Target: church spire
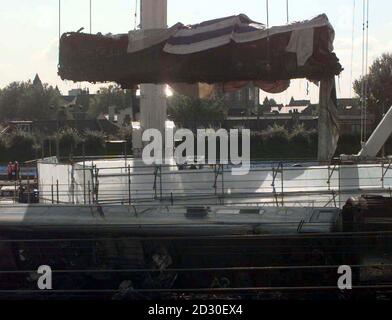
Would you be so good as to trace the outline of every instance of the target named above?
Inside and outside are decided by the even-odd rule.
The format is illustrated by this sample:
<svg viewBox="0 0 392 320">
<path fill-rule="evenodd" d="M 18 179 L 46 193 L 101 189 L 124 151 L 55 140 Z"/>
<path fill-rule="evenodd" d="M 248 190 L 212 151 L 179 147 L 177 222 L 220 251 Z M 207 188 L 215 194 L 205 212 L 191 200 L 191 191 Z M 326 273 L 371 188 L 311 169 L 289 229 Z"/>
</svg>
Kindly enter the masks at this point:
<svg viewBox="0 0 392 320">
<path fill-rule="evenodd" d="M 40 78 L 38 74 L 37 73 L 33 81 L 33 86 L 35 86 L 37 88 L 42 90 L 43 89 L 43 85 Z"/>
</svg>

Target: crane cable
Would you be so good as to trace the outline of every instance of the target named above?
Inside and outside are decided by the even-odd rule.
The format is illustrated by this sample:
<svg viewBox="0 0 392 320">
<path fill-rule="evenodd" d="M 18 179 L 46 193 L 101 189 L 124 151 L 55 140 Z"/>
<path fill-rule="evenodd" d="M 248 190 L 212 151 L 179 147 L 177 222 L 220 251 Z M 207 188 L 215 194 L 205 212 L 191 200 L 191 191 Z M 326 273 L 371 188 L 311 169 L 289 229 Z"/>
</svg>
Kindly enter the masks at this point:
<svg viewBox="0 0 392 320">
<path fill-rule="evenodd" d="M 135 7 L 134 22 L 134 30 L 138 29 L 137 28 L 137 24 L 138 12 L 138 0 L 135 0 Z"/>
<path fill-rule="evenodd" d="M 355 16 L 356 10 L 356 0 L 353 0 L 353 11 L 352 30 L 352 40 L 351 55 L 351 59 L 350 78 L 350 97 L 352 100 L 353 94 L 353 87 L 352 89 L 353 81 L 353 68 L 354 52 L 355 34 L 355 30 L 356 14 Z"/>
<path fill-rule="evenodd" d="M 90 34 L 92 34 L 92 0 L 89 0 L 89 10 L 90 26 Z"/>
<path fill-rule="evenodd" d="M 58 35 L 59 43 L 60 45 L 61 33 L 61 0 L 59 0 L 58 3 Z"/>
<path fill-rule="evenodd" d="M 60 43 L 61 35 L 61 7 L 61 0 L 58 0 L 58 37 Z M 92 0 L 89 0 L 89 24 L 90 34 L 92 34 Z"/>
<path fill-rule="evenodd" d="M 269 0 L 266 0 L 266 18 L 267 36 L 267 72 L 269 72 L 271 68 L 270 57 L 270 38 L 269 21 Z"/>
<path fill-rule="evenodd" d="M 367 11 L 366 32 L 366 43 L 365 64 L 365 92 L 365 99 L 364 120 L 364 124 L 365 124 L 364 128 L 364 132 L 365 140 L 367 137 L 367 111 L 368 107 L 369 89 L 369 77 L 368 79 L 369 72 L 368 68 L 369 62 L 369 13 L 370 9 L 369 8 L 370 1 L 368 0 L 367 1 Z"/>
<path fill-rule="evenodd" d="M 60 46 L 61 34 L 61 15 L 62 17 L 61 10 L 62 6 L 61 5 L 61 0 L 58 0 L 58 34 L 59 44 Z M 89 24 L 90 34 L 92 34 L 92 0 L 89 0 Z"/>
<path fill-rule="evenodd" d="M 62 15 L 62 11 L 61 0 L 58 0 L 58 45 L 60 49 L 61 41 L 61 35 Z M 90 34 L 92 34 L 92 0 L 89 0 L 89 18 Z M 83 29 L 82 27 L 81 31 Z M 79 83 L 78 85 L 80 85 Z"/>
<path fill-rule="evenodd" d="M 362 51 L 361 72 L 361 76 L 362 80 L 361 87 L 361 144 L 363 147 L 364 141 L 364 87 L 365 77 L 364 79 L 365 72 L 364 68 L 365 54 L 365 27 L 366 7 L 366 0 L 363 0 L 362 9 Z"/>
<path fill-rule="evenodd" d="M 269 25 L 269 0 L 266 0 L 266 15 L 267 27 L 267 31 L 268 33 Z"/>
<path fill-rule="evenodd" d="M 369 8 L 370 0 L 363 0 L 363 14 L 362 33 L 363 31 L 362 38 L 362 73 L 361 96 L 361 142 L 363 146 L 367 138 L 367 118 L 368 96 L 368 64 L 369 42 Z"/>
<path fill-rule="evenodd" d="M 286 0 L 286 10 L 287 20 L 287 24 L 289 24 L 289 0 Z"/>
</svg>

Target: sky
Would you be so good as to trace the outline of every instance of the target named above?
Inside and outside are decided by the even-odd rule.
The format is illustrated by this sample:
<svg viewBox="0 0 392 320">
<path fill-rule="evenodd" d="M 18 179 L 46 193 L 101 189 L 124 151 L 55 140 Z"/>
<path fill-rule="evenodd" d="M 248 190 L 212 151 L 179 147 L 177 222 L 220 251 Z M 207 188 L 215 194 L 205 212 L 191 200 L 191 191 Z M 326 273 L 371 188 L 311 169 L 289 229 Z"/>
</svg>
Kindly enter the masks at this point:
<svg viewBox="0 0 392 320">
<path fill-rule="evenodd" d="M 94 92 L 100 87 L 84 83 L 75 83 L 61 80 L 57 75 L 59 19 L 58 10 L 58 0 L 0 0 L 0 88 L 14 81 L 25 81 L 34 77 L 37 72 L 42 81 L 58 87 L 65 95 L 69 89 L 89 87 Z M 335 51 L 345 69 L 337 81 L 338 97 L 349 97 L 353 96 L 351 81 L 358 78 L 362 73 L 362 10 L 363 0 L 289 0 L 289 21 L 298 21 L 311 18 L 322 13 L 327 14 L 336 32 Z M 187 25 L 207 20 L 242 13 L 247 14 L 252 20 L 267 23 L 266 0 L 168 0 L 168 24 L 172 25 L 179 21 Z M 137 0 L 92 0 L 92 33 L 125 33 L 134 28 L 136 4 Z M 392 20 L 390 16 L 392 11 L 392 0 L 370 0 L 369 21 L 369 64 L 384 52 L 392 52 Z M 61 0 L 61 32 L 76 31 L 82 27 L 89 33 L 89 0 Z M 295 80 L 288 91 L 279 95 L 267 95 L 285 104 L 293 97 L 297 99 L 310 99 L 315 103 L 318 98 L 318 88 L 310 83 L 310 91 L 307 95 L 307 80 Z M 270 26 L 286 24 L 286 0 L 269 0 L 269 16 Z M 354 42 L 352 41 L 353 19 L 355 19 Z M 353 42 L 354 44 L 353 59 L 351 59 Z M 264 98 L 266 94 L 262 93 L 260 98 Z"/>
</svg>

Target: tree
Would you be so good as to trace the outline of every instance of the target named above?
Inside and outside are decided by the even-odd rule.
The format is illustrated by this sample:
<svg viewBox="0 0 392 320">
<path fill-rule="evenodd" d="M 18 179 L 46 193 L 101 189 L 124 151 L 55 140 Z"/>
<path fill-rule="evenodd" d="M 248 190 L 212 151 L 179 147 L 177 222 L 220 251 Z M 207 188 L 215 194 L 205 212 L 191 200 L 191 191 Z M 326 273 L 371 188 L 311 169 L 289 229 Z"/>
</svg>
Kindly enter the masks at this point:
<svg viewBox="0 0 392 320">
<path fill-rule="evenodd" d="M 0 121 L 17 120 L 46 120 L 54 117 L 53 107 L 57 110 L 60 106 L 60 94 L 53 87 L 46 84 L 40 86 L 34 85 L 29 81 L 25 82 L 13 82 L 0 91 Z"/>
<path fill-rule="evenodd" d="M 226 106 L 223 104 L 222 100 L 210 99 L 196 99 L 180 95 L 174 95 L 168 102 L 168 112 L 169 116 L 178 126 L 191 129 L 195 132 L 200 127 L 207 128 L 217 126 L 221 126 L 222 122 L 227 118 L 228 111 Z"/>
<path fill-rule="evenodd" d="M 392 104 L 392 53 L 384 53 L 383 55 L 375 60 L 371 66 L 368 75 L 364 76 L 354 82 L 354 90 L 363 102 L 367 93 L 369 110 L 374 113 L 379 120 L 381 119 L 383 112 L 387 110 Z"/>
<path fill-rule="evenodd" d="M 277 105 L 277 103 L 275 99 L 271 98 L 269 101 L 270 105 L 273 106 Z"/>
<path fill-rule="evenodd" d="M 258 110 L 258 114 L 267 113 L 271 111 L 271 107 L 276 106 L 277 104 L 277 103 L 273 98 L 269 99 L 270 98 L 266 97 L 265 98 L 262 105 L 259 105 Z"/>
<path fill-rule="evenodd" d="M 4 138 L 5 142 L 6 151 L 5 152 L 7 160 L 16 160 L 21 161 L 30 160 L 36 157 L 37 153 L 37 141 L 35 136 L 29 133 L 17 130 L 9 134 L 6 134 Z"/>
<path fill-rule="evenodd" d="M 289 132 L 284 126 L 280 126 L 276 124 L 269 127 L 261 132 L 261 136 L 263 140 L 264 152 L 273 158 L 281 156 L 285 156 L 290 153 L 292 148 L 289 147 Z"/>
<path fill-rule="evenodd" d="M 100 131 L 98 131 L 86 130 L 83 135 L 82 139 L 85 146 L 85 151 L 87 155 L 92 155 L 103 154 L 105 150 L 106 144 L 106 137 L 104 133 Z"/>
<path fill-rule="evenodd" d="M 263 106 L 268 107 L 277 105 L 277 103 L 274 98 L 268 99 L 270 98 L 266 97 L 263 102 Z"/>
<path fill-rule="evenodd" d="M 134 90 L 123 90 L 120 86 L 116 85 L 111 85 L 106 88 L 104 87 L 100 89 L 92 100 L 90 104 L 90 108 L 88 111 L 88 116 L 95 119 L 102 113 L 108 113 L 108 106 L 116 106 L 118 110 L 122 110 L 127 108 L 131 106 L 134 102 Z"/>
<path fill-rule="evenodd" d="M 70 128 L 63 128 L 61 131 L 55 134 L 56 135 L 60 145 L 61 156 L 73 156 L 77 148 L 82 142 L 82 138 L 80 134 L 76 129 Z"/>
</svg>

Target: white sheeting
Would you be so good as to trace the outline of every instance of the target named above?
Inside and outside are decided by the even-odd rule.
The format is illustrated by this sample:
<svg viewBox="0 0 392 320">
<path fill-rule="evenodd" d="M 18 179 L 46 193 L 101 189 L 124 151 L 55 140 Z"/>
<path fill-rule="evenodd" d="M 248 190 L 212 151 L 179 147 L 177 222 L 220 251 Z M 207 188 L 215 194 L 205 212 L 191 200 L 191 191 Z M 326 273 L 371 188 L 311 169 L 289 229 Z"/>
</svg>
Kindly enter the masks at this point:
<svg viewBox="0 0 392 320">
<path fill-rule="evenodd" d="M 52 200 L 57 203 L 57 199 L 61 203 L 72 203 L 72 192 L 71 188 L 72 184 L 72 171 L 73 169 L 71 165 L 59 164 L 52 163 L 48 162 L 38 162 L 37 166 L 38 170 L 39 191 L 40 197 L 40 201 L 44 203 L 52 203 Z"/>
<path fill-rule="evenodd" d="M 341 205 L 351 196 L 357 196 L 363 193 L 389 194 L 389 188 L 392 188 L 392 169 L 386 172 L 384 181 L 381 180 L 383 169 L 381 164 L 361 165 L 350 165 L 338 167 L 319 166 L 299 168 L 293 167 L 284 168 L 282 185 L 282 175 L 278 173 L 275 180 L 275 189 L 278 194 L 276 199 L 273 193 L 272 183 L 274 174 L 272 169 L 253 167 L 248 176 L 232 176 L 230 170 L 225 170 L 224 176 L 218 175 L 215 188 L 215 173 L 213 169 L 207 167 L 202 170 L 195 170 L 179 171 L 176 167 L 164 168 L 162 172 L 162 180 L 154 175 L 154 167 L 143 165 L 142 161 L 128 160 L 127 164 L 123 159 L 113 161 L 93 161 L 99 170 L 99 189 L 98 198 L 100 203 L 129 203 L 129 186 L 132 202 L 153 202 L 161 198 L 160 188 L 162 184 L 162 197 L 169 203 L 172 196 L 175 204 L 183 203 L 218 204 L 223 201 L 228 204 L 233 203 L 246 203 L 253 202 L 274 204 L 277 198 L 280 204 L 282 190 L 284 194 L 284 203 L 288 205 L 297 203 L 301 205 L 328 206 Z M 39 164 L 39 171 L 40 191 L 46 195 L 46 203 L 51 203 L 50 191 L 52 183 L 56 189 L 56 178 L 60 178 L 60 202 L 83 204 L 84 200 L 82 171 L 74 170 L 74 191 L 72 191 L 72 173 L 71 166 Z M 90 171 L 86 171 L 86 187 L 91 178 Z M 128 163 L 132 168 L 129 176 L 125 167 Z M 221 194 L 223 189 L 225 194 L 224 200 L 216 196 Z M 334 195 L 341 191 L 341 196 L 334 200 Z M 154 190 L 154 181 L 156 186 Z"/>
<path fill-rule="evenodd" d="M 128 48 L 127 51 L 129 53 L 134 53 L 156 45 L 165 41 L 177 32 L 178 28 L 178 25 L 176 25 L 171 28 L 167 29 L 160 29 L 142 30 L 130 31 L 129 34 Z"/>
<path fill-rule="evenodd" d="M 59 164 L 43 161 L 37 163 L 40 201 L 42 203 L 68 203 L 81 204 L 85 203 L 84 198 L 88 203 L 88 184 L 92 185 L 91 171 L 87 169 L 83 171 L 83 165 L 79 164 L 72 165 L 66 164 Z"/>
<path fill-rule="evenodd" d="M 308 59 L 312 56 L 313 52 L 314 38 L 314 31 L 313 27 L 308 29 L 298 30 L 292 32 L 291 38 L 286 50 L 288 52 L 297 53 L 297 62 L 298 66 L 304 66 Z"/>
<path fill-rule="evenodd" d="M 147 48 L 170 39 L 182 39 L 188 37 L 190 39 L 195 36 L 206 35 L 201 38 L 196 37 L 194 41 L 187 41 L 183 44 L 177 43 L 174 44 L 166 43 L 164 49 L 166 53 L 183 55 L 195 53 L 225 45 L 231 42 L 242 43 L 265 39 L 280 33 L 291 32 L 293 33 L 287 48 L 288 52 L 297 53 L 299 66 L 304 65 L 313 52 L 313 38 L 314 28 L 329 26 L 331 31 L 331 37 L 330 50 L 333 51 L 333 45 L 334 31 L 326 15 L 322 14 L 310 20 L 304 21 L 282 26 L 276 26 L 268 29 L 262 24 L 254 22 L 244 15 L 241 15 L 219 20 L 216 23 L 196 25 L 188 28 L 178 24 L 169 29 L 158 29 L 145 31 L 141 30 L 133 31 L 129 32 L 129 36 L 128 53 L 133 53 Z M 247 32 L 235 32 L 236 26 L 244 26 L 244 24 L 252 28 Z M 229 28 L 231 25 L 234 31 L 223 34 L 216 32 L 224 28 Z M 248 19 L 248 23 L 244 23 L 244 19 Z M 215 32 L 217 36 L 214 36 Z"/>
</svg>

